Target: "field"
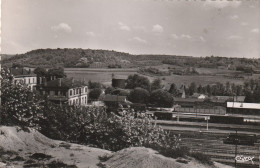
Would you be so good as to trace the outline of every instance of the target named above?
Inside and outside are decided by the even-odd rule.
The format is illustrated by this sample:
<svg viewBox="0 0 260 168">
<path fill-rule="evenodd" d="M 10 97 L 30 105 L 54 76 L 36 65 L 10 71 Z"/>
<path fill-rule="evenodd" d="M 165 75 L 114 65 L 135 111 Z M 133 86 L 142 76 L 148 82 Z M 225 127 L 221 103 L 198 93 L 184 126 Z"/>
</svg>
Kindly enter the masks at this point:
<svg viewBox="0 0 260 168">
<path fill-rule="evenodd" d="M 164 85 L 165 85 L 167 89 L 168 87 L 171 83 L 175 83 L 179 88 L 182 84 L 188 85 L 192 82 L 194 82 L 198 85 L 202 85 L 213 84 L 217 82 L 223 83 L 224 84 L 227 82 L 238 84 L 243 84 L 246 79 L 255 78 L 259 78 L 259 73 L 258 75 L 248 76 L 244 76 L 244 78 L 230 78 L 225 76 L 225 75 L 229 75 L 235 72 L 236 71 L 218 69 L 202 68 L 198 68 L 197 71 L 201 74 L 197 75 L 177 75 L 173 74 L 169 76 L 147 76 L 149 79 L 151 81 L 157 78 L 159 78 L 163 80 Z M 111 83 L 113 73 L 116 76 L 118 76 L 127 78 L 129 75 L 137 73 L 138 69 L 137 68 L 121 69 L 104 69 L 76 68 L 65 68 L 65 73 L 66 73 L 68 77 L 73 77 L 77 80 L 82 80 L 89 81 L 89 80 L 93 81 L 100 82 L 106 85 L 110 85 Z M 159 66 L 153 66 L 163 71 L 167 70 L 169 66 L 167 65 L 163 65 Z"/>
</svg>

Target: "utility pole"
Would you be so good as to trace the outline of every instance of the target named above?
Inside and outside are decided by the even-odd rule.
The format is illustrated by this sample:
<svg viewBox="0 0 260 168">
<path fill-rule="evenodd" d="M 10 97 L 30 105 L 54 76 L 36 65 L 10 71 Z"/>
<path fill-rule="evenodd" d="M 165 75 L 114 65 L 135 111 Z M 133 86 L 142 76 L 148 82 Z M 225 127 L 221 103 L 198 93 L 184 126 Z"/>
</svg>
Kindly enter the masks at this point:
<svg viewBox="0 0 260 168">
<path fill-rule="evenodd" d="M 236 129 L 236 133 L 235 144 L 235 168 L 237 168 L 237 160 L 236 162 L 237 150 L 238 139 L 237 135 L 237 131 Z"/>
</svg>

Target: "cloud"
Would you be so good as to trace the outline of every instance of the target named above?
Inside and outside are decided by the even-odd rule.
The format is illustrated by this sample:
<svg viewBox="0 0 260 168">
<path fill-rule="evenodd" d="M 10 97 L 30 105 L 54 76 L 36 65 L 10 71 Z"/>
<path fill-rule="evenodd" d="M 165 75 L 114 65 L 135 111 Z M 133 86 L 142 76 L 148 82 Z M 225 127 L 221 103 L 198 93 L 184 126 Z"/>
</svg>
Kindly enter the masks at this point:
<svg viewBox="0 0 260 168">
<path fill-rule="evenodd" d="M 259 29 L 257 28 L 255 28 L 250 31 L 253 33 L 259 33 Z"/>
<path fill-rule="evenodd" d="M 127 31 L 131 31 L 131 28 L 124 23 L 120 22 L 118 23 L 119 25 L 119 29 L 122 30 Z"/>
<path fill-rule="evenodd" d="M 227 38 L 229 40 L 238 40 L 242 39 L 242 37 L 237 35 L 232 35 Z"/>
<path fill-rule="evenodd" d="M 175 39 L 179 39 L 179 36 L 175 34 L 171 34 L 171 37 Z"/>
<path fill-rule="evenodd" d="M 68 33 L 72 32 L 72 28 L 66 23 L 60 23 L 59 25 L 53 26 L 50 28 L 54 31 L 63 31 Z"/>
<path fill-rule="evenodd" d="M 203 36 L 201 36 L 199 37 L 200 41 L 205 42 L 206 41 Z"/>
<path fill-rule="evenodd" d="M 186 39 L 184 38 L 188 39 L 191 39 L 192 37 L 191 36 L 186 34 L 183 34 L 179 37 Z"/>
<path fill-rule="evenodd" d="M 192 38 L 193 37 L 187 34 L 183 34 L 179 35 L 175 34 L 171 34 L 171 37 L 177 40 L 180 39 L 187 39 L 191 40 Z"/>
<path fill-rule="evenodd" d="M 241 5 L 241 1 L 229 1 L 227 0 L 223 1 L 217 0 L 215 1 L 211 0 L 207 0 L 204 4 L 205 7 L 209 7 L 220 8 L 231 7 L 236 8 L 240 6 Z"/>
<path fill-rule="evenodd" d="M 238 15 L 234 15 L 230 16 L 230 19 L 235 20 L 239 18 Z"/>
<path fill-rule="evenodd" d="M 243 26 L 247 26 L 249 24 L 246 22 L 242 22 L 241 25 Z"/>
<path fill-rule="evenodd" d="M 97 35 L 93 32 L 86 32 L 86 35 L 90 37 L 93 37 Z"/>
<path fill-rule="evenodd" d="M 147 42 L 147 41 L 139 37 L 134 37 L 131 39 L 128 40 L 130 41 L 134 41 L 144 44 L 148 43 Z"/>
<path fill-rule="evenodd" d="M 162 26 L 158 24 L 154 25 L 153 26 L 152 31 L 158 33 L 162 33 L 164 30 Z"/>
</svg>

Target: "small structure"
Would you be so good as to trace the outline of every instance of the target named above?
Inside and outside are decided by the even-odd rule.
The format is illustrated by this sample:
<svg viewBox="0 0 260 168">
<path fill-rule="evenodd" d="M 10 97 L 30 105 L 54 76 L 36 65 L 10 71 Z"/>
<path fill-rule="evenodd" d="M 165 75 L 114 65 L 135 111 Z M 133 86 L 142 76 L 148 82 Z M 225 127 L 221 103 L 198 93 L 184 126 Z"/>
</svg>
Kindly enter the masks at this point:
<svg viewBox="0 0 260 168">
<path fill-rule="evenodd" d="M 112 87 L 117 88 L 125 89 L 123 88 L 125 88 L 126 78 L 127 77 L 121 76 L 116 76 L 112 78 Z"/>
<path fill-rule="evenodd" d="M 232 114 L 245 115 L 253 115 L 260 116 L 260 103 L 251 103 L 235 102 L 227 102 L 227 114 L 231 114 L 232 116 Z"/>
<path fill-rule="evenodd" d="M 44 95 L 48 95 L 48 99 L 53 102 L 55 103 L 73 105 L 78 105 L 85 106 L 87 105 L 88 97 L 88 86 L 82 82 L 78 81 L 76 81 L 72 78 L 60 78 L 55 80 L 49 81 L 44 81 L 44 83 L 40 86 L 39 87 L 40 92 Z"/>
<path fill-rule="evenodd" d="M 110 95 L 109 94 L 102 97 L 101 101 L 103 101 L 107 107 L 108 112 L 115 111 L 116 111 L 120 108 L 128 106 L 132 104 L 131 102 L 126 100 L 126 96 Z"/>
<path fill-rule="evenodd" d="M 36 74 L 32 73 L 31 70 L 27 70 L 23 68 L 11 68 L 10 71 L 14 78 L 13 79 L 13 83 L 16 84 L 20 83 L 21 84 L 27 85 L 30 90 L 32 91 L 36 89 L 37 82 L 37 78 Z"/>
</svg>

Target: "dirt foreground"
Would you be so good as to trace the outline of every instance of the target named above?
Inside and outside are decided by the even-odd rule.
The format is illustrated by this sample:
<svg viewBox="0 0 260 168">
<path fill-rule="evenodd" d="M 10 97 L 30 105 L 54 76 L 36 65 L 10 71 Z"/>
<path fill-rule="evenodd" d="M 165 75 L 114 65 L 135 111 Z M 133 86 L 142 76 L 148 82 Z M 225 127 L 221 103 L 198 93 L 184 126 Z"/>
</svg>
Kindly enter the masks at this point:
<svg viewBox="0 0 260 168">
<path fill-rule="evenodd" d="M 98 167 L 109 168 L 208 168 L 212 167 L 219 168 L 231 168 L 216 162 L 214 166 L 204 165 L 192 158 L 180 158 L 174 159 L 165 157 L 159 154 L 154 150 L 142 147 L 135 147 L 124 149 L 115 153 L 106 150 L 70 143 L 50 139 L 41 134 L 37 131 L 33 129 L 26 131 L 21 130 L 19 127 L 14 127 L 0 126 L 0 168 L 12 168 L 35 167 L 45 167 L 50 168 L 54 167 L 81 168 L 94 168 Z"/>
</svg>

